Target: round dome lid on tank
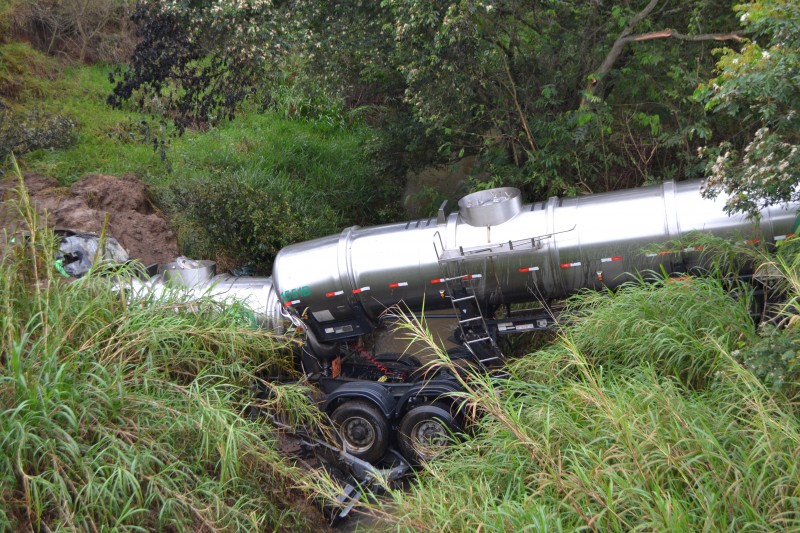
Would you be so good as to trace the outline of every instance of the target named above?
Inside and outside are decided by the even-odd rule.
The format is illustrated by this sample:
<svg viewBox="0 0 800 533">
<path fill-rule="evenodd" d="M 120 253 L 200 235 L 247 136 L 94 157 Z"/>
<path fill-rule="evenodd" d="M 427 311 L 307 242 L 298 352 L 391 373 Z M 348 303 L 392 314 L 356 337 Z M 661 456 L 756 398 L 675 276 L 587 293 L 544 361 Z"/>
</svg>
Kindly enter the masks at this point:
<svg viewBox="0 0 800 533">
<path fill-rule="evenodd" d="M 520 189 L 511 187 L 503 187 L 471 193 L 458 201 L 460 217 L 470 226 L 493 226 L 501 224 L 511 219 L 521 211 L 522 206 Z"/>
</svg>

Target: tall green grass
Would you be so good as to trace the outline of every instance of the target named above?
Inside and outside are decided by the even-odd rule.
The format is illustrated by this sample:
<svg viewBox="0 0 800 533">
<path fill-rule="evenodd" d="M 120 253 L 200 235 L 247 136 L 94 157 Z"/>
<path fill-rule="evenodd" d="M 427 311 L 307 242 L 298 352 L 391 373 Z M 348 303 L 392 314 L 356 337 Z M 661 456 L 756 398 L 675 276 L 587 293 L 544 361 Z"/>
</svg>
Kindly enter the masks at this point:
<svg viewBox="0 0 800 533">
<path fill-rule="evenodd" d="M 243 326 L 235 312 L 167 299 L 146 302 L 130 299 L 127 291 L 115 289 L 111 279 L 98 273 L 68 283 L 50 264 L 56 241 L 32 209 L 20 184 L 18 205 L 27 237 L 6 238 L 0 268 L 0 354 L 0 530 L 236 530 L 318 530 L 320 517 L 307 500 L 318 495 L 322 473 L 305 470 L 291 464 L 276 452 L 276 435 L 267 424 L 247 418 L 251 384 L 261 368 L 285 365 L 278 342 L 268 333 Z M 314 408 L 296 397 L 292 408 L 313 418 Z M 133 273 L 117 272 L 119 281 Z"/>
<path fill-rule="evenodd" d="M 574 321 L 554 344 L 515 362 L 503 380 L 474 374 L 464 379 L 465 392 L 460 399 L 466 413 L 480 413 L 471 436 L 425 467 L 407 492 L 395 491 L 388 506 L 374 505 L 371 511 L 384 517 L 401 531 L 634 531 L 800 530 L 800 426 L 795 408 L 783 395 L 771 392 L 730 354 L 757 341 L 746 294 L 735 299 L 729 295 L 730 284 L 714 279 L 692 278 L 676 282 L 632 283 L 613 293 L 584 293 L 572 300 Z M 449 365 L 443 353 L 439 364 Z"/>
</svg>

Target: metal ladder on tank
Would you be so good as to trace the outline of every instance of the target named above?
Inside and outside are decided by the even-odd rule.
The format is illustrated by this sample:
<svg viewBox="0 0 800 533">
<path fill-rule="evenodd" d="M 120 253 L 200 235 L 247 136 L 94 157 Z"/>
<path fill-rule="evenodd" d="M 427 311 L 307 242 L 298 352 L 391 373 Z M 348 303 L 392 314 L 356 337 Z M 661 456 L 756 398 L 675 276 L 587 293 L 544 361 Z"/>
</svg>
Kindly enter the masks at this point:
<svg viewBox="0 0 800 533">
<path fill-rule="evenodd" d="M 437 232 L 441 249 L 437 248 L 437 257 L 445 286 L 446 292 L 445 296 L 449 297 L 457 318 L 460 331 L 464 346 L 479 364 L 486 369 L 499 366 L 505 361 L 505 357 L 490 332 L 479 301 L 475 292 L 474 281 L 481 278 L 467 272 L 464 267 L 464 255 L 458 251 L 445 251 L 441 239 L 441 235 Z"/>
</svg>

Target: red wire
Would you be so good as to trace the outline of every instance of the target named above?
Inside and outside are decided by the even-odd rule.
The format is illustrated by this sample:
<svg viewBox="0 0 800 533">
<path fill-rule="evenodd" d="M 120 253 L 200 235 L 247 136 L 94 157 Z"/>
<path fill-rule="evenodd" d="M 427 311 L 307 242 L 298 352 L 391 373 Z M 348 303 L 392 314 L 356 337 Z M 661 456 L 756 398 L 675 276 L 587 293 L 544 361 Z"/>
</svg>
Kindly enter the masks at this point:
<svg viewBox="0 0 800 533">
<path fill-rule="evenodd" d="M 384 375 L 389 376 L 392 371 L 382 364 L 369 352 L 362 347 L 354 343 L 354 349 L 362 356 L 377 367 Z"/>
</svg>

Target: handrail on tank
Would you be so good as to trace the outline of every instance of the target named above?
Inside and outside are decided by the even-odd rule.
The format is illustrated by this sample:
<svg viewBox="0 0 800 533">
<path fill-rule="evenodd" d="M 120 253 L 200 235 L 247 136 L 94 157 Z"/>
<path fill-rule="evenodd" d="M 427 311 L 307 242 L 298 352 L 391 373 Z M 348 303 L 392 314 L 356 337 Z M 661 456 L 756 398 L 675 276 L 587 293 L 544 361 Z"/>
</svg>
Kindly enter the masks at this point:
<svg viewBox="0 0 800 533">
<path fill-rule="evenodd" d="M 441 235 L 437 230 L 433 236 L 433 243 L 438 262 L 453 260 L 456 257 L 476 256 L 482 254 L 492 254 L 539 249 L 542 247 L 542 241 L 556 235 L 570 232 L 575 230 L 578 225 L 574 225 L 569 229 L 560 231 L 516 240 L 512 240 L 475 247 L 467 248 L 460 246 L 452 251 L 459 254 L 448 254 L 448 250 L 444 246 Z M 438 237 L 441 248 L 441 254 L 435 242 Z M 530 248 L 522 247 L 529 244 Z M 508 246 L 507 250 L 502 249 Z"/>
<path fill-rule="evenodd" d="M 444 254 L 445 250 L 443 242 L 442 237 L 438 229 L 433 236 L 433 244 L 434 248 L 437 258 L 437 260 L 441 260 L 441 256 L 438 249 L 436 245 L 436 239 L 437 237 L 442 250 L 441 254 Z"/>
</svg>

